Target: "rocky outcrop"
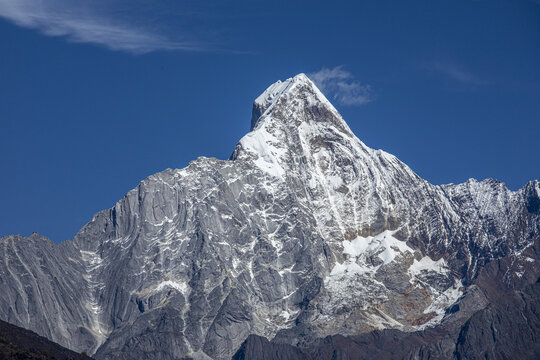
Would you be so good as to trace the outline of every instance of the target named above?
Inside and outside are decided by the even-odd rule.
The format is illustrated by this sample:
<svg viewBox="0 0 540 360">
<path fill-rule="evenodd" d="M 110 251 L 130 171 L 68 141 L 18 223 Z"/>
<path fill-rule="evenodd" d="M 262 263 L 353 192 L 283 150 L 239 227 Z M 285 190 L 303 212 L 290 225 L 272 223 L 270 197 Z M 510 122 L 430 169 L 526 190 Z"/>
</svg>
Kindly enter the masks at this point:
<svg viewBox="0 0 540 360">
<path fill-rule="evenodd" d="M 4 237 L 0 242 L 5 255 L 0 261 L 0 283 L 10 291 L 0 294 L 0 318 L 31 329 L 77 351 L 86 351 L 100 359 L 161 359 L 188 357 L 199 359 L 229 359 L 251 334 L 263 337 L 285 349 L 296 351 L 287 345 L 311 348 L 324 339 L 339 334 L 346 339 L 389 329 L 403 337 L 447 325 L 457 332 L 466 320 L 493 300 L 476 282 L 480 269 L 502 258 L 508 271 L 497 275 L 505 286 L 525 286 L 538 276 L 537 248 L 540 237 L 540 183 L 534 180 L 515 193 L 493 179 L 440 186 L 431 185 L 390 154 L 367 147 L 351 131 L 341 116 L 304 74 L 273 85 L 255 100 L 251 132 L 240 140 L 229 160 L 199 158 L 180 171 L 168 169 L 145 179 L 112 208 L 98 213 L 70 241 L 57 245 L 39 238 Z M 261 340 L 254 348 L 264 348 L 269 345 Z M 447 351 L 452 340 L 440 346 Z"/>
</svg>

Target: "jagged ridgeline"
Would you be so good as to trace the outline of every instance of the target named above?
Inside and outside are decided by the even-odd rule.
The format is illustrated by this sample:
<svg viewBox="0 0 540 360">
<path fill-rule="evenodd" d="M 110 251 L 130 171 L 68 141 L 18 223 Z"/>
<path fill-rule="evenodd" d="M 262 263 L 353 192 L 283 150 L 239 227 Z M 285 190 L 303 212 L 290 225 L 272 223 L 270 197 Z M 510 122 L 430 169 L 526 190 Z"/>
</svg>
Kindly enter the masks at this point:
<svg viewBox="0 0 540 360">
<path fill-rule="evenodd" d="M 255 100 L 251 131 L 239 141 L 230 159 L 199 158 L 180 171 L 169 169 L 146 178 L 111 209 L 100 212 L 70 240 L 56 245 L 42 236 L 8 236 L 1 239 L 0 278 L 0 319 L 32 330 L 72 350 L 84 351 L 98 359 L 175 359 L 185 357 L 204 359 L 258 358 L 245 349 L 269 348 L 309 353 L 312 358 L 325 358 L 322 339 L 330 335 L 361 342 L 365 349 L 391 344 L 380 339 L 403 339 L 402 351 L 442 358 L 465 357 L 469 348 L 486 343 L 480 339 L 475 346 L 462 333 L 498 317 L 480 316 L 506 295 L 530 310 L 525 294 L 536 294 L 534 287 L 540 273 L 537 254 L 540 236 L 540 182 L 533 181 L 514 193 L 495 180 L 435 186 L 422 179 L 393 155 L 367 147 L 354 135 L 334 107 L 304 74 L 272 85 Z M 520 338 L 522 349 L 531 349 L 538 340 L 538 320 L 532 319 L 524 325 L 532 335 Z M 416 338 L 430 336 L 430 348 Z M 509 349 L 515 342 L 510 337 L 505 346 Z M 272 341 L 258 341 L 257 335 Z"/>
</svg>

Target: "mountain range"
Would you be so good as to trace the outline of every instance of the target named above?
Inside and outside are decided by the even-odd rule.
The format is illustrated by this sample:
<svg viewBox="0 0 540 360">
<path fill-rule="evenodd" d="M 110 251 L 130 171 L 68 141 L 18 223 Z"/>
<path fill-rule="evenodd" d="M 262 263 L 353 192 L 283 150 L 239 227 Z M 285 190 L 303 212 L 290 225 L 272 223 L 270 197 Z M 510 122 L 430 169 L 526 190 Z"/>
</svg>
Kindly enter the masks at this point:
<svg viewBox="0 0 540 360">
<path fill-rule="evenodd" d="M 70 240 L 58 244 L 36 233 L 28 237 L 13 235 L 0 239 L 0 319 L 33 331 L 77 352 L 85 352 L 97 359 L 331 359 L 428 359 L 533 358 L 540 355 L 539 287 L 540 181 L 531 181 L 515 193 L 496 180 L 470 180 L 462 184 L 431 185 L 393 155 L 367 147 L 352 132 L 339 113 L 306 75 L 300 74 L 285 81 L 277 81 L 254 101 L 251 131 L 238 142 L 229 160 L 199 157 L 183 169 L 169 169 L 146 178 L 111 208 L 98 213 Z"/>
</svg>

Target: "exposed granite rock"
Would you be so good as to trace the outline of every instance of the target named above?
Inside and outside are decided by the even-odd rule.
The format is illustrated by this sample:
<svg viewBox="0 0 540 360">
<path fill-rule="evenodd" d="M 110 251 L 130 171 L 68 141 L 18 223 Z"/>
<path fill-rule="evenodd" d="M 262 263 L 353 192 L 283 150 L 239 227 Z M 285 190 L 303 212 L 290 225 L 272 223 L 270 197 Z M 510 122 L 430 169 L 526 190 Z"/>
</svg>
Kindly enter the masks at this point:
<svg viewBox="0 0 540 360">
<path fill-rule="evenodd" d="M 0 319 L 16 325 L 30 329 L 43 336 L 68 348 L 78 351 L 87 351 L 95 347 L 96 341 L 94 336 L 89 330 L 91 322 L 83 295 L 86 287 L 85 271 L 79 252 L 68 243 L 55 244 L 49 239 L 34 233 L 30 237 L 8 236 L 0 239 L 0 290 Z"/>
</svg>

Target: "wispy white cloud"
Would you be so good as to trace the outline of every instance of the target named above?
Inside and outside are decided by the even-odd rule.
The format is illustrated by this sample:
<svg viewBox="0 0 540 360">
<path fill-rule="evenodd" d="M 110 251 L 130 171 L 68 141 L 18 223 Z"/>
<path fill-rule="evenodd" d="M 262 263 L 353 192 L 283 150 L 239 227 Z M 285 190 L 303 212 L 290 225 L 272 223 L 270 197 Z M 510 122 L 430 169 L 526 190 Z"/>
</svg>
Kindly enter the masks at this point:
<svg viewBox="0 0 540 360">
<path fill-rule="evenodd" d="M 470 72 L 464 70 L 460 68 L 454 64 L 447 62 L 443 62 L 435 61 L 427 64 L 427 68 L 431 71 L 441 74 L 453 80 L 461 83 L 467 85 L 479 85 L 483 83 L 482 80 L 475 75 Z"/>
<path fill-rule="evenodd" d="M 137 54 L 141 54 L 161 50 L 176 50 L 195 51 L 205 49 L 202 45 L 195 42 L 175 40 L 149 29 L 139 22 L 135 22 L 128 17 L 118 15 L 123 11 L 119 7 L 119 2 L 111 0 L 107 3 L 96 1 L 64 0 L 0 0 L 0 16 L 20 26 L 37 30 L 48 36 L 64 36 L 70 41 L 84 43 L 94 43 L 113 50 L 119 50 Z"/>
<path fill-rule="evenodd" d="M 361 83 L 355 79 L 351 73 L 343 69 L 343 66 L 339 66 L 332 68 L 323 68 L 316 72 L 308 74 L 309 78 L 318 86 L 320 90 L 330 97 L 337 101 L 343 105 L 355 106 L 364 105 L 374 100 L 374 93 L 370 85 Z"/>
</svg>

